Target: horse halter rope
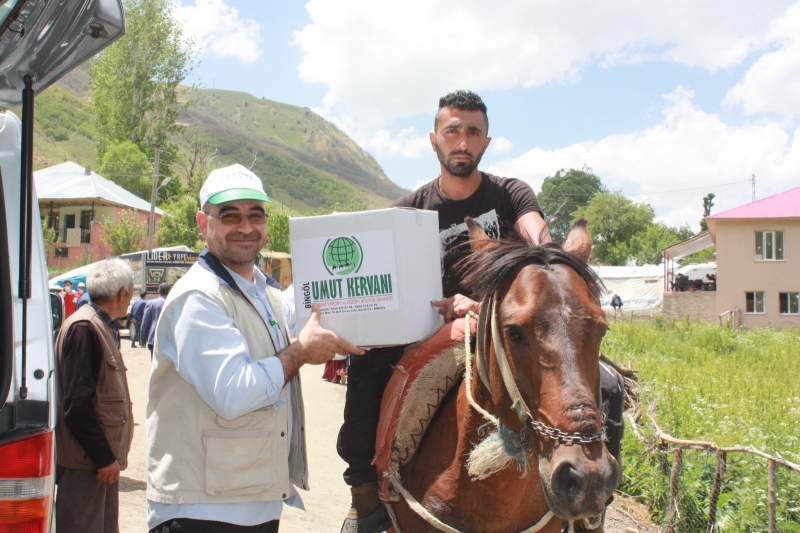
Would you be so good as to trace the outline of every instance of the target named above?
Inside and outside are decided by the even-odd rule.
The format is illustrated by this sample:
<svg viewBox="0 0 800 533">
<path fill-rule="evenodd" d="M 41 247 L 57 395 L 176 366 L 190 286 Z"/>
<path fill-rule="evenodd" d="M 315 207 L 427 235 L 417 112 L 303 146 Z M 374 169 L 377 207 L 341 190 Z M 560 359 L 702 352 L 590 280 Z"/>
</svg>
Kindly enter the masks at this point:
<svg viewBox="0 0 800 533">
<path fill-rule="evenodd" d="M 597 433 L 568 433 L 535 420 L 520 393 L 511 371 L 507 356 L 501 341 L 496 311 L 498 293 L 494 292 L 487 303 L 481 307 L 480 316 L 469 310 L 465 319 L 465 370 L 466 394 L 469 404 L 488 421 L 499 428 L 501 424 L 499 418 L 489 413 L 476 403 L 472 395 L 472 370 L 473 358 L 477 360 L 477 370 L 483 385 L 491 392 L 488 376 L 488 346 L 486 342 L 487 325 L 491 328 L 493 346 L 505 387 L 512 400 L 512 409 L 518 416 L 522 425 L 520 436 L 524 444 L 528 440 L 528 428 L 540 436 L 561 442 L 568 446 L 602 441 L 606 438 L 604 429 Z M 437 518 L 421 505 L 404 487 L 396 471 L 391 477 L 393 487 L 403 496 L 409 508 L 438 530 L 448 533 L 462 533 Z M 519 533 L 536 533 L 546 526 L 555 516 L 549 508 L 544 516 L 535 524 Z M 477 319 L 477 347 L 473 354 L 471 347 L 470 321 L 471 317 Z M 400 528 L 391 504 L 387 502 L 386 507 L 396 530 L 401 533 Z M 582 519 L 584 524 L 588 529 L 596 529 L 600 524 L 602 513 L 594 522 L 587 518 Z M 569 521 L 569 532 L 575 531 L 573 521 Z"/>
<path fill-rule="evenodd" d="M 484 387 L 491 393 L 491 388 L 488 375 L 488 362 L 489 352 L 486 338 L 487 324 L 491 328 L 493 345 L 498 366 L 506 389 L 512 401 L 511 409 L 515 412 L 522 426 L 520 435 L 524 443 L 527 438 L 528 429 L 542 437 L 558 441 L 568 445 L 605 441 L 605 430 L 595 433 L 568 433 L 535 420 L 530 410 L 522 397 L 511 370 L 507 355 L 502 342 L 497 317 L 497 295 L 495 291 L 482 307 L 479 316 L 470 310 L 467 314 L 465 328 L 466 371 L 467 379 L 471 381 L 471 360 L 473 356 L 471 348 L 470 318 L 475 318 L 478 324 L 476 349 L 474 355 L 479 376 Z M 499 427 L 499 420 L 479 406 L 472 396 L 471 387 L 467 387 L 467 397 L 470 405 L 490 422 Z"/>
</svg>

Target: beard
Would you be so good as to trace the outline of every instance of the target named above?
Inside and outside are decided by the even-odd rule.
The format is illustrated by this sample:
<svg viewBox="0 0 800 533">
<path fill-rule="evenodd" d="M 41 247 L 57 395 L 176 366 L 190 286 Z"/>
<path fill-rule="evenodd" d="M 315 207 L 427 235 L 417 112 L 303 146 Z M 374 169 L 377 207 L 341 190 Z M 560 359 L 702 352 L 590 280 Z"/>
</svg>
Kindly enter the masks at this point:
<svg viewBox="0 0 800 533">
<path fill-rule="evenodd" d="M 442 166 L 451 174 L 458 177 L 468 177 L 477 167 L 481 160 L 485 150 L 481 151 L 477 156 L 468 150 L 458 150 L 446 155 L 444 153 L 437 144 L 436 149 L 437 156 Z M 472 161 L 453 161 L 452 158 L 457 155 L 466 155 L 470 157 Z"/>
<path fill-rule="evenodd" d="M 244 265 L 247 264 L 254 264 L 261 250 L 266 244 L 267 236 L 256 232 L 245 234 L 239 232 L 235 232 L 224 236 L 214 233 L 208 235 L 207 242 L 210 251 L 225 263 L 226 261 L 232 264 Z M 251 241 L 244 246 L 238 246 L 235 242 L 243 240 Z"/>
</svg>

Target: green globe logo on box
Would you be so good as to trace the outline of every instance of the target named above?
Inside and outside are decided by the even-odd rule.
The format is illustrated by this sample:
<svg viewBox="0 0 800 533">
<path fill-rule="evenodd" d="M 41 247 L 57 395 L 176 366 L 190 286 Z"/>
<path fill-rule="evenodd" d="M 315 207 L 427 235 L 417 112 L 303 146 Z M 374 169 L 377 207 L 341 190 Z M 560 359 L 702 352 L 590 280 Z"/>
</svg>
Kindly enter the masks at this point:
<svg viewBox="0 0 800 533">
<path fill-rule="evenodd" d="M 355 237 L 338 237 L 333 239 L 329 239 L 326 243 L 323 250 L 323 262 L 329 274 L 344 276 L 358 271 L 362 265 L 363 259 L 363 251 L 361 245 Z"/>
</svg>

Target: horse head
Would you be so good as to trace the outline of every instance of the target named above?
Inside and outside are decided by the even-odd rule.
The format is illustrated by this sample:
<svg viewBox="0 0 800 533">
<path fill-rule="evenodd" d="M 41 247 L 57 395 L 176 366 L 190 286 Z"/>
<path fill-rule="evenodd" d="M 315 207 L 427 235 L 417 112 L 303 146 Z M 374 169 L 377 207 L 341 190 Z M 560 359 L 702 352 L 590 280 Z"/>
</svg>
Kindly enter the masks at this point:
<svg viewBox="0 0 800 533">
<path fill-rule="evenodd" d="M 568 520 L 600 516 L 619 481 L 621 468 L 603 443 L 603 416 L 599 406 L 599 357 L 601 340 L 608 326 L 598 300 L 603 285 L 587 264 L 591 248 L 591 239 L 583 219 L 572 227 L 562 247 L 554 244 L 531 246 L 522 239 L 497 241 L 488 238 L 472 220 L 468 221 L 473 252 L 464 262 L 465 282 L 481 301 L 480 327 L 486 332 L 478 338 L 476 379 L 473 387 L 478 404 L 497 418 L 505 449 L 520 449 L 523 458 L 536 453 L 539 475 L 547 502 L 554 514 Z"/>
</svg>

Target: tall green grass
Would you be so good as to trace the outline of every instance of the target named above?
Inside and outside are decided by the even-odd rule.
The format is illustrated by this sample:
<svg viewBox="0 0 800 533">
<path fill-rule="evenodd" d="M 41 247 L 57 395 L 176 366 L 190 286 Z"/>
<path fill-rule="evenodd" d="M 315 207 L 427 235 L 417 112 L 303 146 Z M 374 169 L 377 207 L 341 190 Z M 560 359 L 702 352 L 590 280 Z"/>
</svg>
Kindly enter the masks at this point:
<svg viewBox="0 0 800 533">
<path fill-rule="evenodd" d="M 640 429 L 644 443 L 627 428 L 623 451 L 624 479 L 622 489 L 649 504 L 656 519 L 663 520 L 668 499 L 671 456 L 648 453 L 655 443 L 646 413 L 650 404 L 655 407 L 655 417 L 663 430 L 678 438 L 716 442 L 720 446 L 751 445 L 769 454 L 779 453 L 790 462 L 800 462 L 800 333 L 757 329 L 735 332 L 723 326 L 682 321 L 671 325 L 659 320 L 655 322 L 613 323 L 603 343 L 603 352 L 611 358 L 637 370 L 641 387 L 642 425 Z M 718 531 L 729 533 L 767 531 L 767 462 L 748 454 L 729 454 L 727 472 L 717 514 Z M 702 531 L 708 512 L 708 500 L 715 469 L 714 453 L 685 452 L 679 512 L 679 531 Z M 800 532 L 800 475 L 781 467 L 778 471 L 778 505 L 779 531 Z"/>
</svg>

